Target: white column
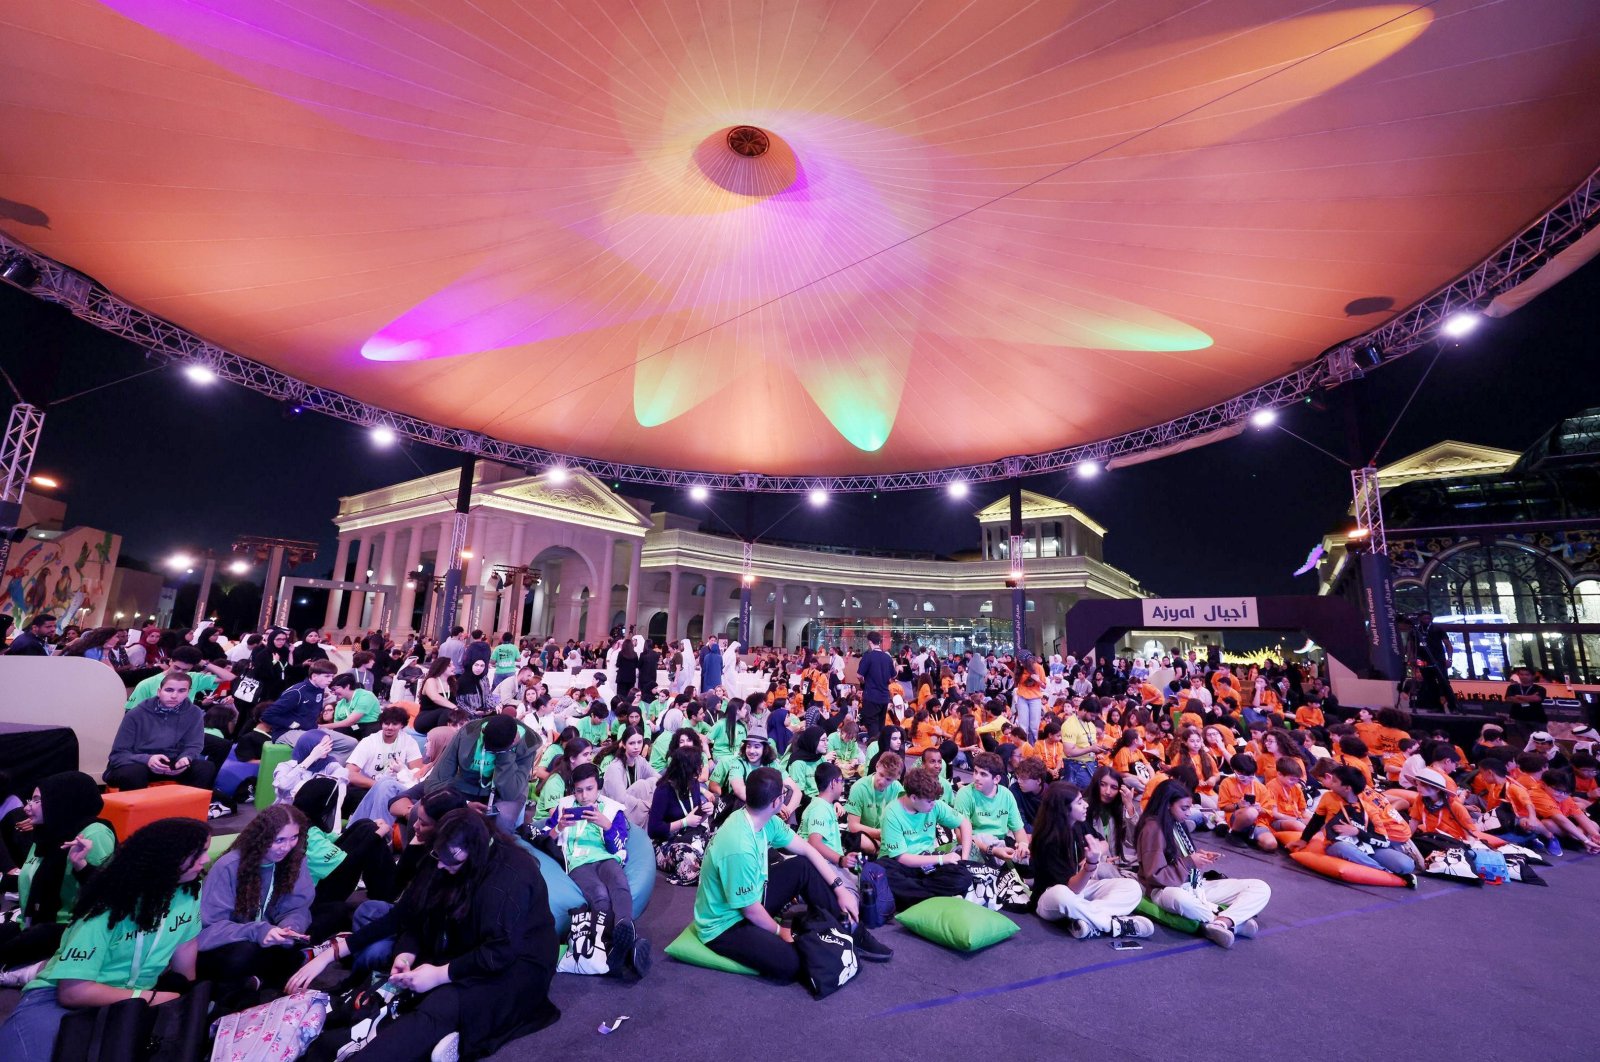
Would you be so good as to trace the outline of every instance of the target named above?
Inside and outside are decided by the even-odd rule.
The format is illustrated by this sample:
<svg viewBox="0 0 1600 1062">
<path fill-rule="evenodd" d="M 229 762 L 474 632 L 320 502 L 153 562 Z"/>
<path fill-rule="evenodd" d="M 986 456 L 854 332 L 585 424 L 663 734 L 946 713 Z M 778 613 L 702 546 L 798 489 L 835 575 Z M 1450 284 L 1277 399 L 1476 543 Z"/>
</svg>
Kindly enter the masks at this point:
<svg viewBox="0 0 1600 1062">
<path fill-rule="evenodd" d="M 338 544 L 332 577 L 333 581 L 343 581 L 348 564 L 353 537 L 350 533 L 340 533 L 338 540 Z M 323 626 L 325 631 L 332 631 L 338 622 L 340 607 L 343 601 L 344 591 L 332 590 L 329 594 L 328 605 Z"/>
<path fill-rule="evenodd" d="M 355 573 L 352 582 L 363 583 L 367 581 L 365 571 L 370 566 L 371 554 L 377 533 L 369 530 L 359 539 L 356 557 Z M 362 615 L 366 599 L 366 593 L 356 591 L 351 593 L 344 630 L 362 634 Z"/>
<path fill-rule="evenodd" d="M 487 539 L 488 519 L 484 514 L 469 517 L 468 548 L 472 555 L 463 565 L 463 590 L 470 589 L 474 591 L 462 624 L 469 632 L 481 624 L 482 609 L 486 599 L 486 593 L 482 578 L 484 545 Z"/>
<path fill-rule="evenodd" d="M 415 585 L 407 585 L 407 579 L 413 584 L 417 581 L 416 570 L 419 564 L 425 524 L 414 522 L 409 527 L 409 536 L 405 555 L 404 570 L 398 573 L 397 578 L 401 586 L 398 605 L 392 621 L 393 633 L 397 638 L 415 628 L 412 617 L 415 607 L 417 590 Z"/>
<path fill-rule="evenodd" d="M 514 640 L 519 640 L 523 636 L 522 619 L 525 591 L 522 574 L 513 576 L 513 583 L 510 589 L 510 616 L 501 621 L 501 628 L 512 633 Z M 513 524 L 509 564 L 518 567 L 525 565 L 527 559 L 523 556 L 525 529 L 525 520 L 519 519 Z"/>
<path fill-rule="evenodd" d="M 376 549 L 377 554 L 367 567 L 373 569 L 373 582 L 389 582 L 387 572 L 394 556 L 395 535 L 399 529 L 391 526 L 385 529 Z M 382 593 L 367 593 L 366 598 L 370 604 L 371 622 L 363 622 L 362 630 L 377 627 L 382 618 L 382 607 L 384 600 Z M 366 578 L 366 569 L 362 568 L 362 578 Z"/>
<path fill-rule="evenodd" d="M 773 643 L 775 648 L 781 648 L 786 644 L 783 635 L 784 609 L 784 583 L 778 582 L 774 589 L 773 614 Z"/>
<path fill-rule="evenodd" d="M 586 640 L 598 644 L 605 641 L 609 632 L 612 607 L 612 588 L 614 576 L 615 539 L 607 537 L 600 557 L 599 588 L 591 594 Z"/>
<path fill-rule="evenodd" d="M 629 554 L 629 572 L 627 583 L 625 610 L 625 624 L 633 624 L 645 626 L 646 630 L 639 633 L 648 635 L 648 623 L 640 624 L 639 607 L 642 573 L 642 539 L 625 539 Z"/>
<path fill-rule="evenodd" d="M 679 599 L 681 578 L 683 574 L 681 569 L 675 567 L 669 573 L 669 584 L 667 608 L 666 640 L 669 646 L 674 644 L 681 639 L 682 635 L 679 623 Z"/>
<path fill-rule="evenodd" d="M 1080 552 L 1079 533 L 1078 522 L 1070 518 L 1067 519 L 1068 535 L 1068 552 L 1070 556 L 1078 556 Z"/>
</svg>

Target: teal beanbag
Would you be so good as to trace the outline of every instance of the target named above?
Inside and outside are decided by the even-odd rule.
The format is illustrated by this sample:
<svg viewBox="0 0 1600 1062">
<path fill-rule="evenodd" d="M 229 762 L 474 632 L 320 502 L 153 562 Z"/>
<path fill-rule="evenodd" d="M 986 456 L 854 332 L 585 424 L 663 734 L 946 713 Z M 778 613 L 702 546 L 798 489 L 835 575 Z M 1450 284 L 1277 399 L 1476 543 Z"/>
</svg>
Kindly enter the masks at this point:
<svg viewBox="0 0 1600 1062">
<path fill-rule="evenodd" d="M 756 976 L 757 971 L 711 950 L 700 940 L 691 922 L 665 949 L 666 954 L 680 962 L 733 974 Z"/>
<path fill-rule="evenodd" d="M 1019 932 L 1019 927 L 1003 914 L 982 907 L 959 897 L 937 897 L 922 901 L 895 917 L 900 924 L 925 939 L 959 951 L 970 952 L 980 950 L 1002 941 Z"/>
<path fill-rule="evenodd" d="M 636 920 L 643 915 L 653 892 L 657 877 L 653 844 L 645 830 L 630 822 L 629 835 L 626 844 L 628 858 L 625 867 L 625 875 L 628 881 L 632 898 L 633 916 Z"/>
<path fill-rule="evenodd" d="M 576 885 L 555 860 L 518 837 L 516 842 L 532 855 L 537 862 L 547 890 L 549 906 L 555 921 L 558 938 L 565 938 L 570 927 L 570 910 L 585 906 L 586 900 Z"/>
</svg>

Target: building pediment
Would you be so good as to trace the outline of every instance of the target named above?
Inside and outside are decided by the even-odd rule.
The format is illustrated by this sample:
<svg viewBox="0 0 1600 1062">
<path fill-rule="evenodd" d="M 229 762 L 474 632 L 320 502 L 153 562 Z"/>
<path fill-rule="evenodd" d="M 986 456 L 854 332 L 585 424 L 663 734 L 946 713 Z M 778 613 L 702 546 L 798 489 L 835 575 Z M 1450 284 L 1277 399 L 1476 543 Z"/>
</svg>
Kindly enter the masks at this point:
<svg viewBox="0 0 1600 1062">
<path fill-rule="evenodd" d="M 1447 479 L 1502 473 L 1509 470 L 1521 456 L 1518 452 L 1452 440 L 1445 440 L 1379 468 L 1378 474 L 1380 487 L 1386 489 L 1410 481 Z"/>
<path fill-rule="evenodd" d="M 1025 521 L 1067 519 L 1075 520 L 1104 538 L 1105 529 L 1075 506 L 1061 500 L 1023 489 L 1021 493 L 1021 518 Z M 982 525 L 1010 522 L 1009 496 L 1003 496 L 977 512 L 977 518 Z"/>
<path fill-rule="evenodd" d="M 643 532 L 651 528 L 651 522 L 635 508 L 609 490 L 591 475 L 573 470 L 562 483 L 551 483 L 546 475 L 494 484 L 479 502 L 493 506 L 498 501 L 514 503 L 506 507 L 556 520 L 589 524 L 600 522 L 625 525 Z"/>
</svg>

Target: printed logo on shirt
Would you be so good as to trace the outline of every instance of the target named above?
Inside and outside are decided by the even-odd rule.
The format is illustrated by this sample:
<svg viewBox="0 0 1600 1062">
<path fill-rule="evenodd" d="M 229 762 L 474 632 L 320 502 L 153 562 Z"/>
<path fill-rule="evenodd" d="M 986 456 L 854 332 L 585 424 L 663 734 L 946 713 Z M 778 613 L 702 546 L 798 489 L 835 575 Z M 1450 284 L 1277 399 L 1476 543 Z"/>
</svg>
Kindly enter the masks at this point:
<svg viewBox="0 0 1600 1062">
<path fill-rule="evenodd" d="M 63 949 L 59 956 L 60 961 L 71 963 L 82 963 L 90 961 L 96 953 L 97 948 L 84 949 L 74 946 Z"/>
</svg>

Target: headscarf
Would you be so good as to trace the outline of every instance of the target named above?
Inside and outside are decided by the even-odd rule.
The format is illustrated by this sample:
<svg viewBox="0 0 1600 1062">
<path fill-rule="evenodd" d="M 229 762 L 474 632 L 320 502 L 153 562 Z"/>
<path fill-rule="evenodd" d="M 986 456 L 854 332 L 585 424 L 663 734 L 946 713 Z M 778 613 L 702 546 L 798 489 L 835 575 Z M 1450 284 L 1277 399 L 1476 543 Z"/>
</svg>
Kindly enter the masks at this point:
<svg viewBox="0 0 1600 1062">
<path fill-rule="evenodd" d="M 296 762 L 301 762 L 312 753 L 317 746 L 327 735 L 319 729 L 313 729 L 302 734 L 296 741 L 293 751 L 293 757 Z M 312 774 L 320 773 L 330 764 L 336 762 L 334 757 L 331 753 L 305 768 Z"/>
<path fill-rule="evenodd" d="M 296 791 L 292 803 L 306 818 L 310 825 L 326 832 L 331 830 L 338 800 L 338 786 L 333 779 L 324 777 L 309 780 Z"/>
<path fill-rule="evenodd" d="M 159 666 L 165 663 L 167 659 L 166 653 L 160 648 L 159 643 L 163 632 L 159 626 L 151 625 L 142 628 L 138 643 L 144 647 L 146 656 L 144 666 L 149 667 Z"/>
<path fill-rule="evenodd" d="M 34 852 L 40 860 L 30 888 L 28 902 L 23 913 L 29 925 L 53 923 L 61 906 L 60 895 L 68 865 L 67 853 L 63 847 L 99 818 L 104 805 L 98 786 L 92 777 L 80 771 L 67 771 L 48 776 L 38 782 L 43 820 L 33 831 Z"/>
</svg>

